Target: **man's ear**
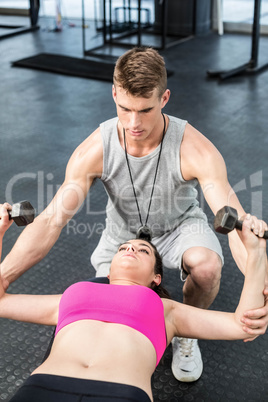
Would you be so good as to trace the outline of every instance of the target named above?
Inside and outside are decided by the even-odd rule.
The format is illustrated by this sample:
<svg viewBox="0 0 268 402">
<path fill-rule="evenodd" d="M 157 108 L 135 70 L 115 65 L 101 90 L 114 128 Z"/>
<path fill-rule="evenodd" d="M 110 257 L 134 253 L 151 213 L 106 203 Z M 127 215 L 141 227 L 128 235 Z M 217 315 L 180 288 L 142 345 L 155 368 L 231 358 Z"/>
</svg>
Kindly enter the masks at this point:
<svg viewBox="0 0 268 402">
<path fill-rule="evenodd" d="M 112 85 L 112 93 L 113 99 L 115 102 L 116 104 L 116 90 L 115 85 Z"/>
<path fill-rule="evenodd" d="M 161 99 L 161 108 L 164 108 L 167 103 L 168 103 L 170 96 L 170 91 L 171 90 L 167 89 L 166 90 L 162 96 Z"/>
</svg>

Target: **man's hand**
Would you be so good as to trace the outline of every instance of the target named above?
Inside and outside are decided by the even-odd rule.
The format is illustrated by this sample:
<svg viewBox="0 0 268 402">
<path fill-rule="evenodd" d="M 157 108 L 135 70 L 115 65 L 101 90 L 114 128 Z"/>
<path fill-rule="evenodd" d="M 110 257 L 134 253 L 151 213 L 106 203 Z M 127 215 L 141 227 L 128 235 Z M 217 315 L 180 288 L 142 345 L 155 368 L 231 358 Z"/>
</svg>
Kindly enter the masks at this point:
<svg viewBox="0 0 268 402">
<path fill-rule="evenodd" d="M 267 285 L 263 292 L 265 297 L 265 304 L 263 308 L 259 308 L 254 310 L 250 310 L 244 313 L 243 317 L 241 321 L 243 325 L 243 330 L 247 333 L 251 335 L 257 335 L 253 338 L 249 338 L 244 340 L 244 342 L 251 341 L 255 339 L 260 335 L 262 335 L 266 332 L 268 324 L 268 285 Z"/>
</svg>

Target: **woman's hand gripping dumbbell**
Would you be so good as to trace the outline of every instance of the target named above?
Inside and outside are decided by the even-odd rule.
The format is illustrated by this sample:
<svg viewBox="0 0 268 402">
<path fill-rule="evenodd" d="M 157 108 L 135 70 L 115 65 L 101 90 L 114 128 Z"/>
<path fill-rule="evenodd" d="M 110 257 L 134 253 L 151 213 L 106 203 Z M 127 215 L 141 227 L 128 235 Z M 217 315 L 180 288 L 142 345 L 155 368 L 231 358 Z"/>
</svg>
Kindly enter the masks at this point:
<svg viewBox="0 0 268 402">
<path fill-rule="evenodd" d="M 29 201 L 22 201 L 12 205 L 6 203 L 8 211 L 9 219 L 10 220 L 14 220 L 15 224 L 19 226 L 25 226 L 33 222 L 35 215 L 35 211 L 33 207 L 30 203 Z"/>
</svg>

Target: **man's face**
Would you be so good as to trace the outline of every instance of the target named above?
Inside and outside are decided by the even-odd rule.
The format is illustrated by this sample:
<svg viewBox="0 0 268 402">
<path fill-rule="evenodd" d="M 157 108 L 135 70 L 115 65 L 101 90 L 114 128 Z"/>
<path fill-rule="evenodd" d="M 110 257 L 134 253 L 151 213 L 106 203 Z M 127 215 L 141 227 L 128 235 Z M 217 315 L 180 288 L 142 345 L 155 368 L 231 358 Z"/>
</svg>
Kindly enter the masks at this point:
<svg viewBox="0 0 268 402">
<path fill-rule="evenodd" d="M 156 88 L 150 98 L 135 97 L 125 92 L 125 90 L 118 86 L 113 86 L 113 97 L 117 108 L 117 112 L 120 122 L 125 130 L 126 136 L 128 140 L 137 141 L 146 139 L 153 135 L 155 132 L 159 133 L 163 128 L 163 119 L 161 113 L 162 109 L 168 101 L 170 93 L 167 89 L 160 99 Z"/>
</svg>

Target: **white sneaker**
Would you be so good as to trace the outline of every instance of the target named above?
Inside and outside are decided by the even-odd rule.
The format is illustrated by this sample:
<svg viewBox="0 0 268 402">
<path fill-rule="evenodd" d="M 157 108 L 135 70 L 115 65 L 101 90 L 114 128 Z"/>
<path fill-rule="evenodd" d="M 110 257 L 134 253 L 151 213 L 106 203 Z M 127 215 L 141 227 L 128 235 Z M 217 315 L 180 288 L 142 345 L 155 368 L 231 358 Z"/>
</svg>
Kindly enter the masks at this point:
<svg viewBox="0 0 268 402">
<path fill-rule="evenodd" d="M 182 382 L 191 382 L 195 381 L 199 379 L 202 373 L 203 369 L 203 364 L 201 355 L 197 340 L 195 339 L 182 338 L 174 337 L 172 341 L 173 355 L 172 364 L 171 368 L 174 376 L 176 379 Z"/>
</svg>

